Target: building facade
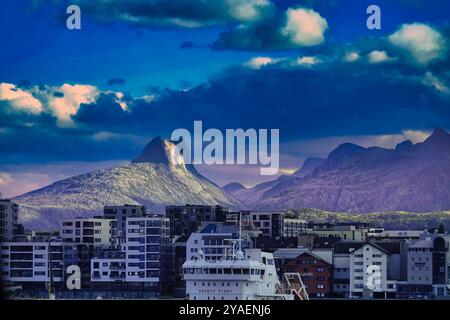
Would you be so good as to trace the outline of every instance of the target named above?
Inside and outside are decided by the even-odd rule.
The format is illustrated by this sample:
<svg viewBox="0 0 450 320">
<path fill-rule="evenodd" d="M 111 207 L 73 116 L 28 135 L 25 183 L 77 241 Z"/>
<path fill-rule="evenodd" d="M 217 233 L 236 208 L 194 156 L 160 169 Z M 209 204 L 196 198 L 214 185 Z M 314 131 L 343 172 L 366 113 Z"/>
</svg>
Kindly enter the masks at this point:
<svg viewBox="0 0 450 320">
<path fill-rule="evenodd" d="M 2 242 L 0 251 L 2 263 L 2 279 L 8 281 L 19 282 L 25 286 L 29 286 L 33 285 L 42 289 L 45 288 L 45 284 L 49 282 L 51 276 L 53 282 L 62 282 L 64 278 L 63 246 L 62 243 L 52 242 Z"/>
<path fill-rule="evenodd" d="M 297 237 L 307 233 L 308 228 L 308 224 L 307 221 L 300 219 L 292 217 L 284 217 L 284 237 Z"/>
<path fill-rule="evenodd" d="M 301 277 L 310 298 L 322 298 L 331 296 L 332 288 L 333 266 L 322 258 L 310 252 L 306 252 L 287 262 L 284 266 L 284 272 L 292 273 L 299 273 Z"/>
<path fill-rule="evenodd" d="M 12 241 L 14 236 L 14 232 L 17 224 L 19 207 L 18 205 L 11 201 L 6 199 L 0 199 L 0 242 Z"/>
<path fill-rule="evenodd" d="M 104 212 L 103 217 L 109 219 L 113 219 L 114 221 L 112 228 L 113 230 L 112 236 L 114 244 L 120 244 L 125 241 L 126 227 L 126 219 L 130 217 L 143 217 L 147 215 L 147 210 L 145 206 L 135 205 L 130 205 L 126 204 L 121 206 L 104 206 Z"/>
<path fill-rule="evenodd" d="M 197 205 L 187 205 L 183 206 L 167 206 L 165 215 L 170 221 L 170 234 L 173 236 L 184 236 L 188 238 L 192 232 L 197 232 L 202 223 L 207 222 L 224 222 L 226 219 L 226 215 L 228 212 L 228 208 L 216 205 L 215 206 Z"/>
<path fill-rule="evenodd" d="M 92 218 L 87 218 L 65 219 L 61 221 L 60 235 L 64 243 L 80 243 L 91 244 L 95 246 L 107 246 L 111 245 L 112 230 L 113 222 L 114 220 L 101 217 L 96 217 Z"/>
<path fill-rule="evenodd" d="M 130 283 L 134 283 L 136 287 L 147 288 L 162 292 L 170 291 L 173 281 L 173 248 L 170 237 L 170 222 L 168 218 L 156 216 L 150 216 L 146 217 L 141 217 L 127 218 L 126 223 L 126 243 L 125 247 L 126 257 L 126 282 Z"/>
<path fill-rule="evenodd" d="M 404 298 L 427 297 L 433 297 L 446 296 L 450 295 L 449 288 L 449 274 L 450 270 L 449 261 L 449 248 L 450 236 L 442 234 L 423 234 L 420 240 L 413 242 L 408 246 L 407 259 L 407 282 L 402 284 L 399 290 L 399 296 Z"/>
</svg>

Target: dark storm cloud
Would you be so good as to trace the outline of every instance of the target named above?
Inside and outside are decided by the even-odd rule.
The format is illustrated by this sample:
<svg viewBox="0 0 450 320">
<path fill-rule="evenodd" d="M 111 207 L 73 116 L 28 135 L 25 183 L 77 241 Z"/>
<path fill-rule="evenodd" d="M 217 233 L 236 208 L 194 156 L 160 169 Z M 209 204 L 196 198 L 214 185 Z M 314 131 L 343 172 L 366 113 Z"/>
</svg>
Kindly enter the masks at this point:
<svg viewBox="0 0 450 320">
<path fill-rule="evenodd" d="M 192 0 L 136 0 L 132 1 L 120 0 L 105 0 L 100 3 L 88 0 L 74 0 L 70 4 L 77 4 L 82 8 L 82 12 L 102 22 L 123 22 L 128 24 L 146 27 L 165 26 L 188 27 L 200 27 L 212 25 L 245 22 L 258 20 L 265 14 L 273 9 L 273 5 L 268 1 L 264 1 L 244 0 L 240 1 L 218 0 L 214 1 Z"/>
<path fill-rule="evenodd" d="M 175 128 L 192 129 L 194 120 L 202 120 L 205 128 L 279 128 L 282 142 L 331 136 L 398 134 L 405 130 L 428 130 L 438 127 L 450 129 L 450 61 L 448 57 L 430 62 L 426 66 L 413 64 L 405 57 L 401 57 L 386 41 L 367 41 L 365 45 L 351 44 L 337 48 L 323 47 L 315 59 L 306 57 L 280 59 L 255 69 L 245 66 L 238 66 L 225 70 L 203 84 L 188 90 L 159 89 L 142 98 L 123 96 L 119 99 L 116 93 L 100 93 L 94 102 L 81 105 L 78 111 L 72 118 L 75 126 L 71 128 L 59 127 L 55 118 L 49 113 L 31 114 L 13 107 L 14 101 L 0 100 L 0 162 L 7 163 L 32 161 L 130 159 L 135 156 L 146 140 L 158 133 L 168 137 Z M 391 59 L 374 63 L 370 61 L 369 54 L 375 50 L 384 51 Z M 345 54 L 358 51 L 358 59 L 352 62 L 345 62 Z"/>
<path fill-rule="evenodd" d="M 380 134 L 400 132 L 404 129 L 432 128 L 436 126 L 450 127 L 450 111 L 446 94 L 438 92 L 431 82 L 428 86 L 423 71 L 405 67 L 400 64 L 372 65 L 365 63 L 346 64 L 335 62 L 333 67 L 312 68 L 284 68 L 270 67 L 259 70 L 251 70 L 244 68 L 231 69 L 210 82 L 187 91 L 167 91 L 155 101 L 149 103 L 143 100 L 136 100 L 130 112 L 113 105 L 112 97 L 102 99 L 94 106 L 83 106 L 77 116 L 76 121 L 103 131 L 114 126 L 121 130 L 143 132 L 154 130 L 169 132 L 178 127 L 191 128 L 193 120 L 203 120 L 206 127 L 227 128 L 280 128 L 283 138 L 289 139 L 335 135 L 370 134 Z"/>
</svg>

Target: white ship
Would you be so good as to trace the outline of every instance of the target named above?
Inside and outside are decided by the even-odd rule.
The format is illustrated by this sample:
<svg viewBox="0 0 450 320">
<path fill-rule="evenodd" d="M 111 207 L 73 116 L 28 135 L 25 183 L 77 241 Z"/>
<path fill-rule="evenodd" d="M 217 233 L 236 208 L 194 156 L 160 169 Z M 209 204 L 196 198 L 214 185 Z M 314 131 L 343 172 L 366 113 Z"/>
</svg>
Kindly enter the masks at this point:
<svg viewBox="0 0 450 320">
<path fill-rule="evenodd" d="M 258 249 L 248 249 L 242 252 L 240 244 L 241 239 L 229 240 L 231 244 L 229 249 L 221 260 L 205 260 L 202 252 L 198 252 L 198 259 L 190 260 L 186 261 L 183 265 L 184 278 L 186 282 L 186 296 L 190 300 L 308 300 L 308 295 L 298 274 L 285 274 L 281 283 L 278 277 L 276 271 L 273 254 L 264 252 Z"/>
</svg>

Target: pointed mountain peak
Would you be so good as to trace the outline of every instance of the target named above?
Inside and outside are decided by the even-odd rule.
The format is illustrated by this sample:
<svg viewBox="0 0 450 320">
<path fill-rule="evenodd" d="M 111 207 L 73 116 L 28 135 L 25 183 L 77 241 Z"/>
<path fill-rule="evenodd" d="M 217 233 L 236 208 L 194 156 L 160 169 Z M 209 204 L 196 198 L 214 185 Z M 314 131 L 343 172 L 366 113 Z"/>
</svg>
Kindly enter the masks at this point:
<svg viewBox="0 0 450 320">
<path fill-rule="evenodd" d="M 133 163 L 149 163 L 166 164 L 170 164 L 170 153 L 168 152 L 167 143 L 159 135 L 150 141 L 146 146 L 140 155 L 135 159 L 130 162 Z"/>
<path fill-rule="evenodd" d="M 450 137 L 449 133 L 448 133 L 444 130 L 440 128 L 435 128 L 431 136 L 429 137 L 440 138 L 448 138 Z"/>
<path fill-rule="evenodd" d="M 444 130 L 440 128 L 436 128 L 433 132 L 424 142 L 424 144 L 440 145 L 443 144 L 450 144 L 450 134 L 448 133 Z"/>
<path fill-rule="evenodd" d="M 395 148 L 396 151 L 405 151 L 410 149 L 413 147 L 413 143 L 410 140 L 406 140 L 402 142 L 397 144 Z"/>
</svg>

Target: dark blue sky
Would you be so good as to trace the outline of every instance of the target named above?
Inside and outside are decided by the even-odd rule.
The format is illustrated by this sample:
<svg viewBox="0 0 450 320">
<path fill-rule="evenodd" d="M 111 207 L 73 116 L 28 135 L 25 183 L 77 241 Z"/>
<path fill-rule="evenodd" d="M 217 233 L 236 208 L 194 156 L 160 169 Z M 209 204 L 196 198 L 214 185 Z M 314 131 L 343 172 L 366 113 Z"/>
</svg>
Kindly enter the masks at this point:
<svg viewBox="0 0 450 320">
<path fill-rule="evenodd" d="M 244 0 L 240 1 L 218 0 L 207 2 L 192 0 L 107 0 L 102 7 L 94 1 L 82 0 L 70 1 L 81 6 L 82 30 L 69 31 L 65 25 L 67 1 L 9 1 L 3 1 L 0 15 L 2 47 L 0 58 L 0 191 L 7 195 L 18 194 L 69 175 L 117 163 L 133 158 L 148 140 L 157 134 L 168 137 L 171 131 L 179 127 L 192 128 L 192 120 L 203 120 L 205 127 L 230 128 L 280 128 L 283 172 L 292 172 L 309 156 L 324 156 L 339 143 L 350 141 L 368 145 L 391 147 L 403 139 L 421 140 L 436 126 L 450 130 L 450 18 L 450 3 L 446 1 L 401 0 L 397 1 L 314 0 L 296 1 Z M 201 170 L 220 184 L 236 180 L 250 185 L 262 180 L 253 168 L 207 168 Z M 368 30 L 366 8 L 370 3 L 381 6 L 382 30 Z"/>
</svg>

